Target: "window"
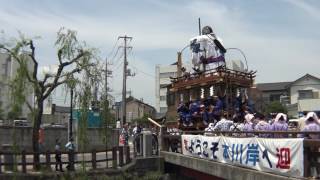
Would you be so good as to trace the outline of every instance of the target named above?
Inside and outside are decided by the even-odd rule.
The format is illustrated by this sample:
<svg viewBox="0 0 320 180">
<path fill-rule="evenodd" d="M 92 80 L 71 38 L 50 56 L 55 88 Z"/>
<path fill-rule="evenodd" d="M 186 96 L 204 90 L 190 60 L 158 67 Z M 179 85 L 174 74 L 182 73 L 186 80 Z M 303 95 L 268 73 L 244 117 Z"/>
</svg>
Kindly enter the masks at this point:
<svg viewBox="0 0 320 180">
<path fill-rule="evenodd" d="M 300 90 L 298 91 L 299 95 L 298 99 L 312 99 L 313 98 L 313 94 L 312 90 Z"/>
<path fill-rule="evenodd" d="M 166 96 L 160 96 L 160 101 L 166 101 Z"/>
<path fill-rule="evenodd" d="M 2 63 L 2 72 L 3 72 L 2 76 L 6 77 L 7 73 L 7 66 L 5 62 L 3 65 Z"/>
<path fill-rule="evenodd" d="M 270 102 L 275 101 L 276 101 L 280 102 L 280 98 L 281 94 L 271 94 L 269 98 Z"/>
</svg>

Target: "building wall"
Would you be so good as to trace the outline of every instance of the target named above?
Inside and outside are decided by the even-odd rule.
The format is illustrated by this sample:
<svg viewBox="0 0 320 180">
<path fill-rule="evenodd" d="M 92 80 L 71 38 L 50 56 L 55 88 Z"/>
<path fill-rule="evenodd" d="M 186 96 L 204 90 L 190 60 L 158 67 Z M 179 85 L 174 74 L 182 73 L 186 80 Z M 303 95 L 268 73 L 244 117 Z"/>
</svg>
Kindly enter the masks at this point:
<svg viewBox="0 0 320 180">
<path fill-rule="evenodd" d="M 264 102 L 265 103 L 267 104 L 273 101 L 279 101 L 280 103 L 280 96 L 283 95 L 288 95 L 288 91 L 286 90 L 281 90 L 277 91 L 262 91 L 262 98 Z"/>
<path fill-rule="evenodd" d="M 17 69 L 19 68 L 19 65 L 17 61 L 9 57 L 9 55 L 4 53 L 0 53 L 0 99 L 2 106 L 1 108 L 4 110 L 4 114 L 7 114 L 10 110 L 11 104 L 10 93 L 10 89 L 8 85 L 9 81 L 14 79 L 17 73 Z M 29 104 L 33 105 L 34 100 L 32 84 L 26 87 L 27 96 L 26 94 L 26 101 L 30 103 Z M 22 111 L 21 118 L 27 118 L 27 117 L 30 112 L 26 104 L 22 105 Z M 29 71 L 30 72 L 32 72 L 33 67 L 33 63 L 31 59 L 27 59 L 28 63 L 27 63 Z"/>
<path fill-rule="evenodd" d="M 4 114 L 7 114 L 10 107 L 10 101 L 9 97 L 10 93 L 9 86 L 6 84 L 8 83 L 10 79 L 11 65 L 11 60 L 7 54 L 1 53 L 0 54 L 0 98 L 1 106 L 0 108 L 3 110 Z"/>
<path fill-rule="evenodd" d="M 171 83 L 169 76 L 170 77 L 176 77 L 177 68 L 176 65 L 156 65 L 156 78 L 155 83 L 156 81 L 156 86 L 155 91 L 156 89 L 155 96 L 156 94 L 155 100 L 156 98 L 156 103 L 155 107 L 157 111 L 157 112 L 164 113 L 167 111 L 167 107 L 166 100 L 167 91 L 166 87 L 163 87 L 163 86 Z"/>
<path fill-rule="evenodd" d="M 298 100 L 297 106 L 298 108 L 297 107 L 298 112 L 309 111 L 311 111 L 320 112 L 320 99 L 305 99 L 301 100 Z"/>
<path fill-rule="evenodd" d="M 154 117 L 155 115 L 155 110 L 153 107 L 136 100 L 127 101 L 126 108 L 126 120 L 127 122 L 131 122 L 133 120 L 139 118 L 141 118 L 145 115 L 143 114 L 147 114 L 151 117 Z M 121 106 L 117 106 L 116 107 L 115 112 L 116 116 L 116 119 L 121 119 L 122 114 L 122 110 Z M 121 103 L 119 104 L 121 105 Z"/>
<path fill-rule="evenodd" d="M 299 98 L 299 90 L 311 90 L 315 93 L 314 94 L 319 94 L 320 92 L 320 81 L 316 79 L 307 77 L 300 80 L 291 85 L 290 89 L 291 99 L 291 104 L 294 104 L 298 102 Z M 317 95 L 317 97 L 315 98 L 319 98 L 319 95 Z"/>
<path fill-rule="evenodd" d="M 142 118 L 144 115 L 145 114 L 150 115 L 148 116 L 153 117 L 154 115 L 154 109 L 151 107 L 141 103 L 139 103 L 135 101 L 131 101 L 127 103 L 127 122 L 131 122 L 133 120 L 138 118 Z"/>
</svg>

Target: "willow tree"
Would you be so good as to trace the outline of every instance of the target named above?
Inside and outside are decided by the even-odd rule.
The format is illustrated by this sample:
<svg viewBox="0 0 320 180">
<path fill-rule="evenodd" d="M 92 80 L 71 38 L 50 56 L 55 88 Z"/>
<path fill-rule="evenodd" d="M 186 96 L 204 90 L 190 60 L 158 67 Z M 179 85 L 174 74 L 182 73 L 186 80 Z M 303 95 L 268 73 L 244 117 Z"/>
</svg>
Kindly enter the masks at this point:
<svg viewBox="0 0 320 180">
<path fill-rule="evenodd" d="M 74 82 L 74 78 L 81 75 L 75 75 L 84 71 L 89 75 L 91 74 L 87 72 L 93 71 L 96 66 L 96 62 L 95 50 L 87 46 L 85 42 L 78 41 L 75 31 L 69 30 L 61 27 L 57 34 L 57 39 L 55 43 L 55 46 L 57 50 L 56 62 L 58 71 L 45 73 L 41 79 L 38 75 L 39 63 L 40 62 L 36 56 L 36 50 L 33 39 L 29 39 L 21 36 L 12 43 L 6 43 L 0 44 L 0 49 L 4 50 L 13 60 L 17 61 L 20 66 L 19 72 L 16 78 L 26 80 L 26 86 L 32 86 L 35 98 L 35 102 L 34 105 L 28 103 L 28 101 L 24 101 L 27 105 L 32 114 L 33 122 L 32 142 L 33 152 L 39 153 L 39 147 L 38 142 L 39 136 L 38 132 L 41 124 L 41 118 L 42 118 L 44 102 L 57 87 L 64 84 L 70 84 L 70 82 Z M 39 154 L 34 158 L 35 163 L 39 162 Z M 32 68 L 28 68 L 26 64 L 30 63 L 31 60 Z M 81 77 L 77 80 L 81 81 Z"/>
</svg>

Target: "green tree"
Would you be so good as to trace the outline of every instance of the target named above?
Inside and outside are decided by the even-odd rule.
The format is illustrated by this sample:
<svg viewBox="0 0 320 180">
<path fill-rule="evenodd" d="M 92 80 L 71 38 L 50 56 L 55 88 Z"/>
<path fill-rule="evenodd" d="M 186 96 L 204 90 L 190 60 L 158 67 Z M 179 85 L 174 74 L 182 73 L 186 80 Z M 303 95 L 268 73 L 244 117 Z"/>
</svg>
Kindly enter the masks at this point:
<svg viewBox="0 0 320 180">
<path fill-rule="evenodd" d="M 58 67 L 56 73 L 46 73 L 42 79 L 38 79 L 38 60 L 35 55 L 36 51 L 34 44 L 34 40 L 27 38 L 22 35 L 12 43 L 4 43 L 0 44 L 0 50 L 3 50 L 10 55 L 13 60 L 17 61 L 20 66 L 20 69 L 18 74 L 14 81 L 12 82 L 11 87 L 17 87 L 31 85 L 35 96 L 35 106 L 33 106 L 26 101 L 24 94 L 26 94 L 26 88 L 23 89 L 17 103 L 12 103 L 18 107 L 13 107 L 14 111 L 12 112 L 19 112 L 19 104 L 21 107 L 21 99 L 26 103 L 32 114 L 33 122 L 32 142 L 33 152 L 39 152 L 38 139 L 38 133 L 41 123 L 44 102 L 55 89 L 61 85 L 73 82 L 82 82 L 88 79 L 83 79 L 80 74 L 76 81 L 73 79 L 73 74 L 85 72 L 84 75 L 90 77 L 91 73 L 96 71 L 95 67 L 97 63 L 96 53 L 95 49 L 88 47 L 85 42 L 78 41 L 75 31 L 64 29 L 66 28 L 61 28 L 57 34 L 57 39 L 55 43 L 57 50 L 57 61 Z M 33 66 L 31 70 L 26 66 L 31 60 Z M 39 160 L 39 155 L 34 157 L 34 161 L 38 164 Z M 36 166 L 37 170 L 40 166 Z M 20 83 L 25 82 L 27 83 Z"/>
<path fill-rule="evenodd" d="M 141 125 L 145 125 L 149 123 L 148 118 L 149 117 L 151 117 L 147 114 L 144 114 L 143 117 L 134 119 L 132 120 L 133 122 Z"/>
<path fill-rule="evenodd" d="M 287 108 L 281 104 L 281 103 L 277 101 L 274 101 L 270 103 L 266 106 L 266 110 L 265 110 L 267 114 L 272 113 L 287 113 Z"/>
<path fill-rule="evenodd" d="M 25 102 L 26 96 L 27 93 L 31 94 L 32 93 L 27 90 L 31 91 L 30 89 L 26 88 L 27 86 L 27 80 L 24 76 L 28 67 L 28 63 L 25 58 L 21 58 L 21 63 L 17 69 L 17 72 L 15 77 L 9 82 L 10 88 L 10 97 L 11 102 L 10 111 L 9 111 L 7 116 L 9 120 L 13 120 L 17 118 L 21 115 L 22 111 L 22 106 Z"/>
<path fill-rule="evenodd" d="M 106 145 L 106 148 L 108 148 L 108 136 L 109 138 L 111 134 L 110 130 L 113 129 L 110 127 L 114 127 L 116 122 L 115 120 L 115 116 L 111 113 L 109 107 L 109 103 L 108 96 L 106 94 L 108 93 L 104 93 L 102 97 L 102 107 L 100 108 L 101 118 L 102 119 L 104 123 L 103 134 L 102 136 L 104 141 Z"/>
</svg>

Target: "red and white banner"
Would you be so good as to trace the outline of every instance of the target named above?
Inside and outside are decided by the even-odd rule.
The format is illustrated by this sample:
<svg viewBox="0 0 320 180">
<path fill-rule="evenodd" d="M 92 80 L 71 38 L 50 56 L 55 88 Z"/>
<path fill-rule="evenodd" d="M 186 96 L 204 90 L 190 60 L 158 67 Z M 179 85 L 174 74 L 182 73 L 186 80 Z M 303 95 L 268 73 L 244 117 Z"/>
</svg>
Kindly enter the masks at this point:
<svg viewBox="0 0 320 180">
<path fill-rule="evenodd" d="M 254 137 L 250 138 L 242 138 L 218 136 L 187 135 L 186 135 L 182 135 L 182 154 L 212 160 L 224 163 L 251 168 L 261 171 L 274 173 L 294 177 L 303 177 L 304 168 L 303 165 L 303 139 L 301 138 L 284 139 L 268 138 L 258 138 Z"/>
</svg>

